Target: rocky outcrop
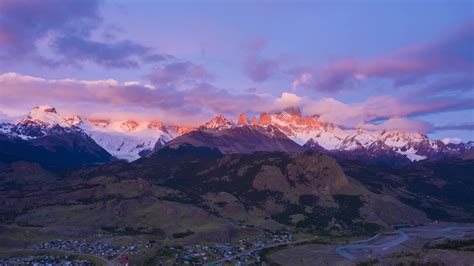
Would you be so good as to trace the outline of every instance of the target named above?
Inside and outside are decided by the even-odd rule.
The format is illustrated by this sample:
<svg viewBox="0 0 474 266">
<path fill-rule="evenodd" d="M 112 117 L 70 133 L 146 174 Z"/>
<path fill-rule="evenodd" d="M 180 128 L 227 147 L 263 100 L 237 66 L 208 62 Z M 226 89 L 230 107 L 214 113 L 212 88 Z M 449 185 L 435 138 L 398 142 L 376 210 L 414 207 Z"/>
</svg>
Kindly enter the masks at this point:
<svg viewBox="0 0 474 266">
<path fill-rule="evenodd" d="M 257 118 L 254 116 L 251 122 L 251 125 L 258 125 Z"/>
<path fill-rule="evenodd" d="M 247 116 L 244 114 L 240 114 L 238 118 L 237 124 L 240 125 L 248 125 L 249 123 Z"/>
<path fill-rule="evenodd" d="M 279 167 L 268 165 L 263 165 L 255 177 L 252 184 L 253 188 L 260 190 L 265 190 L 281 192 L 287 197 L 292 198 L 303 195 L 315 195 L 320 196 L 333 194 L 348 184 L 349 182 L 343 171 L 337 162 L 333 159 L 325 155 L 312 153 L 300 154 L 291 156 L 291 161 L 288 163 L 283 172 Z"/>
<path fill-rule="evenodd" d="M 270 125 L 271 123 L 271 115 L 266 113 L 264 113 L 260 114 L 259 124 L 258 122 L 258 124 L 262 126 Z"/>
<path fill-rule="evenodd" d="M 215 117 L 208 122 L 207 122 L 200 128 L 209 129 L 217 129 L 217 130 L 230 128 L 234 126 L 235 125 L 232 119 L 225 118 L 224 116 L 220 115 L 219 115 Z"/>
<path fill-rule="evenodd" d="M 339 164 L 333 159 L 325 155 L 319 154 L 302 154 L 298 155 L 295 155 L 293 161 L 287 165 L 286 169 L 289 180 L 291 180 L 295 186 L 299 194 L 326 195 L 334 194 L 337 191 L 348 184 L 349 182 Z"/>
</svg>

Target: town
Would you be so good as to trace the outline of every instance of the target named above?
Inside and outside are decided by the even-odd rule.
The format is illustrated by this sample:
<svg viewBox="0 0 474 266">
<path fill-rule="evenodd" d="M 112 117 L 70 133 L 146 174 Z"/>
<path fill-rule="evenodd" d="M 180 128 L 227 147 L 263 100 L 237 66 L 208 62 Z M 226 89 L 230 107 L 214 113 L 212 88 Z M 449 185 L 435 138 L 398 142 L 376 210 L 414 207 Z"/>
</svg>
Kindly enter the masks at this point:
<svg viewBox="0 0 474 266">
<path fill-rule="evenodd" d="M 210 244 L 201 244 L 178 246 L 166 246 L 158 251 L 157 264 L 167 264 L 171 263 L 176 264 L 220 264 L 225 263 L 258 263 L 261 259 L 258 252 L 263 249 L 286 244 L 294 241 L 293 233 L 283 230 L 275 232 L 266 231 L 263 235 L 241 239 L 235 242 L 231 242 Z"/>
<path fill-rule="evenodd" d="M 30 248 L 37 250 L 54 250 L 71 252 L 79 254 L 85 254 L 90 255 L 99 256 L 108 260 L 112 260 L 126 253 L 134 253 L 138 251 L 138 246 L 133 245 L 127 246 L 115 246 L 110 243 L 98 242 L 90 242 L 86 240 L 52 240 L 52 241 L 35 244 Z"/>
<path fill-rule="evenodd" d="M 67 266 L 71 265 L 86 266 L 91 266 L 96 265 L 90 261 L 83 259 L 76 258 L 73 256 L 56 256 L 44 254 L 39 255 L 31 256 L 14 256 L 4 259 L 0 258 L 0 266 L 15 265 L 63 265 Z"/>
<path fill-rule="evenodd" d="M 257 263 L 261 262 L 259 251 L 268 248 L 284 245 L 295 241 L 293 234 L 285 230 L 273 231 L 265 231 L 261 235 L 244 238 L 232 242 L 216 243 L 205 243 L 181 245 L 167 245 L 160 248 L 156 254 L 155 261 L 157 265 L 166 264 L 203 264 L 244 263 Z M 36 264 L 39 265 L 93 265 L 93 263 L 86 260 L 75 259 L 73 255 L 88 255 L 101 258 L 107 261 L 113 261 L 117 259 L 142 252 L 146 249 L 159 244 L 154 241 L 150 241 L 146 244 L 124 245 L 114 245 L 110 242 L 103 241 L 73 240 L 65 240 L 58 239 L 34 244 L 29 248 L 40 252 L 59 251 L 72 253 L 70 257 L 64 256 L 62 257 L 42 254 L 34 256 L 12 257 L 0 261 L 0 265 Z"/>
</svg>

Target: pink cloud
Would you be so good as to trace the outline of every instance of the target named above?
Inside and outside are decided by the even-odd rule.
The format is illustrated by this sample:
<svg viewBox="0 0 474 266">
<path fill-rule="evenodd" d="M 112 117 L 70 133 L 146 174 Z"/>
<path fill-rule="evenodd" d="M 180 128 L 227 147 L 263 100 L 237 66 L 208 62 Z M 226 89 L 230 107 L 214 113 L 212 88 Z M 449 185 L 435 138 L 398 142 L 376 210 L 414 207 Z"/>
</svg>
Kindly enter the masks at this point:
<svg viewBox="0 0 474 266">
<path fill-rule="evenodd" d="M 241 112 L 267 111 L 273 104 L 272 98 L 249 93 L 245 94 L 233 94 L 223 89 L 217 88 L 210 84 L 203 82 L 192 84 L 186 89 L 176 89 L 173 83 L 169 86 L 155 86 L 138 82 L 129 82 L 121 83 L 114 80 L 80 80 L 68 79 L 54 80 L 22 75 L 14 73 L 5 73 L 0 75 L 0 106 L 28 109 L 40 103 L 57 104 L 64 104 L 71 108 L 75 108 L 84 112 L 111 110 L 129 113 L 148 114 L 169 118 L 173 117 L 183 121 L 198 123 L 217 113 L 237 115 Z"/>
<path fill-rule="evenodd" d="M 458 74 L 468 76 L 474 75 L 474 36 L 474 21 L 469 21 L 450 33 L 430 42 L 408 46 L 373 59 L 367 60 L 352 58 L 340 59 L 318 69 L 314 67 L 297 72 L 292 83 L 293 87 L 308 88 L 326 92 L 352 89 L 361 80 L 369 78 L 381 78 L 391 80 L 396 88 L 415 83 L 432 76 L 437 75 Z"/>
<path fill-rule="evenodd" d="M 420 128 L 422 124 L 416 123 L 408 124 L 405 118 L 417 115 L 452 110 L 460 110 L 474 107 L 474 101 L 470 99 L 445 99 L 441 101 L 426 101 L 422 99 L 416 102 L 398 99 L 392 96 L 384 96 L 372 97 L 363 102 L 350 104 L 344 103 L 332 98 L 326 98 L 315 100 L 299 96 L 293 93 L 285 92 L 278 97 L 249 93 L 234 94 L 205 82 L 196 82 L 185 88 L 176 89 L 175 83 L 165 86 L 148 84 L 140 82 L 127 82 L 121 83 L 113 79 L 101 80 L 48 79 L 11 73 L 0 74 L 0 107 L 3 111 L 16 108 L 27 111 L 32 106 L 45 103 L 61 106 L 65 109 L 73 109 L 82 114 L 88 115 L 92 114 L 127 115 L 133 114 L 175 123 L 180 122 L 199 124 L 213 115 L 220 114 L 235 116 L 241 113 L 277 112 L 290 107 L 300 107 L 305 115 L 318 115 L 323 121 L 331 122 L 349 128 L 355 128 L 363 125 L 368 127 L 376 121 L 388 120 L 382 125 L 388 127 L 413 127 Z"/>
<path fill-rule="evenodd" d="M 340 125 L 346 127 L 353 128 L 379 120 L 383 120 L 393 118 L 401 118 L 424 114 L 433 113 L 451 110 L 457 110 L 474 108 L 474 101 L 471 99 L 435 101 L 429 102 L 412 102 L 405 100 L 403 103 L 398 99 L 392 96 L 379 96 L 368 98 L 365 102 L 350 104 L 346 104 L 332 98 L 328 98 L 312 101 L 308 101 L 303 108 L 304 113 L 312 115 L 318 115 L 322 120 Z"/>
<path fill-rule="evenodd" d="M 161 67 L 157 68 L 147 75 L 147 77 L 153 84 L 160 85 L 168 85 L 172 83 L 179 82 L 186 82 L 186 83 L 198 81 L 207 81 L 212 79 L 214 77 L 201 65 L 197 65 L 190 62 L 174 62 Z"/>
<path fill-rule="evenodd" d="M 429 123 L 422 121 L 412 120 L 405 118 L 391 118 L 380 124 L 376 124 L 362 123 L 356 127 L 371 130 L 398 130 L 416 132 L 428 132 L 432 130 L 433 126 Z"/>
<path fill-rule="evenodd" d="M 154 49 L 129 40 L 111 40 L 105 41 L 97 40 L 93 36 L 103 22 L 100 12 L 101 0 L 54 0 L 38 1 L 16 0 L 3 0 L 0 4 L 0 64 L 10 65 L 20 61 L 28 61 L 41 66 L 54 67 L 65 65 L 81 66 L 85 62 L 91 62 L 109 68 L 138 68 L 140 63 L 150 63 L 162 61 L 168 59 L 169 55 L 157 53 Z M 49 38 L 46 46 L 56 53 L 54 57 L 40 52 L 38 43 L 45 38 Z"/>
</svg>

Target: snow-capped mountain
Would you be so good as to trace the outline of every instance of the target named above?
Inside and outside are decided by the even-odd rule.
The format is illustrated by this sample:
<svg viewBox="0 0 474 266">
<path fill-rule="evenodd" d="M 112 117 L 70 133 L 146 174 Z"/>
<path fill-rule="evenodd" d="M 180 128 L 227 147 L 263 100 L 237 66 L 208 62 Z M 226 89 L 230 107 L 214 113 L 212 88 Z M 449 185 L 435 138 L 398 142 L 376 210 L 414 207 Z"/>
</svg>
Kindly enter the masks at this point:
<svg viewBox="0 0 474 266">
<path fill-rule="evenodd" d="M 80 134 L 86 134 L 91 138 L 100 146 L 115 157 L 129 161 L 135 160 L 141 157 L 141 155 L 152 150 L 160 147 L 170 140 L 187 132 L 193 129 L 179 126 L 165 126 L 161 122 L 153 121 L 138 122 L 133 120 L 115 121 L 108 119 L 84 118 L 78 116 L 66 117 L 59 114 L 53 106 L 47 105 L 41 105 L 33 108 L 26 117 L 22 119 L 16 124 L 0 123 L 0 132 L 8 135 L 12 137 L 18 137 L 25 140 L 32 139 L 48 135 L 54 131 L 73 132 Z"/>
<path fill-rule="evenodd" d="M 391 157 L 398 161 L 408 160 L 415 161 L 474 151 L 473 143 L 452 143 L 447 141 L 431 140 L 425 133 L 391 130 L 379 131 L 360 129 L 344 129 L 334 124 L 322 121 L 316 116 L 308 117 L 301 114 L 297 108 L 292 108 L 279 113 L 263 113 L 250 119 L 244 113 L 239 116 L 236 123 L 231 119 L 218 115 L 202 125 L 198 130 L 212 129 L 217 131 L 239 127 L 255 126 L 268 129 L 272 132 L 281 132 L 295 142 L 309 150 L 314 150 L 352 158 L 366 158 L 372 160 L 383 158 L 388 161 Z M 53 106 L 43 105 L 32 108 L 30 113 L 16 124 L 0 123 L 0 133 L 25 140 L 33 139 L 52 134 L 69 133 L 83 134 L 89 136 L 101 147 L 116 158 L 131 161 L 135 160 L 154 150 L 158 149 L 177 137 L 197 129 L 175 125 L 165 125 L 158 121 L 145 121 L 127 120 L 119 121 L 108 119 L 88 118 L 76 116 L 64 117 L 59 114 Z"/>
<path fill-rule="evenodd" d="M 240 115 L 238 125 L 247 124 L 263 126 L 267 125 L 271 125 L 277 128 L 295 142 L 301 145 L 305 144 L 308 140 L 312 139 L 326 149 L 333 149 L 350 134 L 346 131 L 330 123 L 323 122 L 316 117 L 308 117 L 302 116 L 298 109 L 292 108 L 280 113 L 272 114 L 264 113 L 260 114 L 259 119 L 253 117 L 252 122 L 248 122 L 247 117 L 243 114 Z"/>
<path fill-rule="evenodd" d="M 83 130 L 93 138 L 96 142 L 110 153 L 117 158 L 132 161 L 138 159 L 152 150 L 157 149 L 176 137 L 193 130 L 193 128 L 183 127 L 175 125 L 167 126 L 158 121 L 137 121 L 133 120 L 115 121 L 107 119 L 84 118 L 79 125 Z"/>
<path fill-rule="evenodd" d="M 201 128 L 212 129 L 217 129 L 219 130 L 231 128 L 237 125 L 232 121 L 232 119 L 225 118 L 223 115 L 218 115 L 210 120 L 210 121 L 205 123 Z"/>
<path fill-rule="evenodd" d="M 36 106 L 30 111 L 28 115 L 19 122 L 20 125 L 37 125 L 45 127 L 50 128 L 57 125 L 63 127 L 69 127 L 72 125 L 58 114 L 54 106 L 47 105 L 39 105 L 41 106 Z"/>
<path fill-rule="evenodd" d="M 54 107 L 46 105 L 33 107 L 28 115 L 15 124 L 5 123 L 0 124 L 0 162 L 27 161 L 39 162 L 43 167 L 50 169 L 63 170 L 67 170 L 89 165 L 108 162 L 113 159 L 111 155 L 94 141 L 89 135 L 76 125 L 70 123 L 65 119 L 59 115 Z"/>
<path fill-rule="evenodd" d="M 80 128 L 75 125 L 70 123 L 58 114 L 55 108 L 49 105 L 39 105 L 41 106 L 36 106 L 23 118 L 17 124 L 4 123 L 0 124 L 0 132 L 1 132 L 11 137 L 18 137 L 25 140 L 39 138 L 48 135 L 63 133 L 70 133 L 85 134 Z"/>
<path fill-rule="evenodd" d="M 90 119 L 83 119 L 80 127 L 85 131 L 101 146 L 114 156 L 120 159 L 131 161 L 135 160 L 141 157 L 141 153 L 153 150 L 155 147 L 160 146 L 172 139 L 174 136 L 168 132 L 165 126 L 158 122 L 137 122 L 132 120 L 118 121 L 114 121 L 103 119 Z"/>
<path fill-rule="evenodd" d="M 338 153 L 347 155 L 354 154 L 363 155 L 368 158 L 385 157 L 399 157 L 399 155 L 412 161 L 416 161 L 453 154 L 457 154 L 472 149 L 471 145 L 462 143 L 458 144 L 445 144 L 441 141 L 437 140 L 430 140 L 426 134 L 418 132 L 411 132 L 396 130 L 384 130 L 344 129 L 336 125 L 322 121 L 317 117 L 306 117 L 301 114 L 298 109 L 292 108 L 276 114 L 261 114 L 258 121 L 254 118 L 251 124 L 263 126 L 266 125 L 271 125 L 277 128 L 291 139 L 309 150 L 326 151 L 333 154 Z M 249 124 L 247 117 L 243 113 L 239 117 L 237 125 Z"/>
</svg>

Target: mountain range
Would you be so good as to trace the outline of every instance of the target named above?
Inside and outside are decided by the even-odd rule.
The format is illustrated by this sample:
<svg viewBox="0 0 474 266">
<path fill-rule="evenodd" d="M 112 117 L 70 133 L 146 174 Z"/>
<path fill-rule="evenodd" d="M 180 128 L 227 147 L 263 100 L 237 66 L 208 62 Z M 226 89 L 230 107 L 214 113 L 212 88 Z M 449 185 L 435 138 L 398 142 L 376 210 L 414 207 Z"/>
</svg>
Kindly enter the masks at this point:
<svg viewBox="0 0 474 266">
<path fill-rule="evenodd" d="M 317 118 L 302 116 L 295 108 L 273 114 L 265 114 L 249 119 L 243 114 L 238 117 L 237 122 L 220 115 L 199 127 L 190 128 L 156 122 L 120 121 L 74 116 L 65 118 L 52 106 L 38 106 L 16 123 L 0 123 L 0 249 L 27 249 L 35 244 L 53 239 L 92 239 L 98 241 L 114 241 L 133 240 L 132 246 L 157 244 L 144 253 L 129 253 L 136 265 L 146 265 L 144 261 L 160 259 L 181 262 L 173 253 L 166 252 L 167 248 L 207 244 L 218 246 L 224 243 L 240 241 L 243 237 L 254 240 L 257 246 L 262 236 L 271 232 L 292 232 L 300 239 L 339 241 L 356 237 L 368 237 L 398 228 L 434 222 L 474 222 L 474 196 L 472 142 L 455 144 L 429 139 L 425 134 L 400 131 L 370 131 L 358 129 L 345 129 Z"/>
<path fill-rule="evenodd" d="M 191 143 L 198 146 L 205 146 L 218 149 L 225 154 L 234 153 L 249 153 L 257 151 L 274 151 L 295 152 L 305 150 L 322 152 L 337 158 L 361 160 L 384 163 L 403 163 L 450 156 L 473 156 L 474 142 L 453 144 L 431 139 L 424 133 L 395 130 L 384 130 L 344 129 L 337 125 L 323 121 L 315 116 L 303 116 L 297 108 L 290 108 L 275 114 L 263 113 L 258 117 L 249 118 L 243 114 L 238 117 L 237 122 L 220 115 L 199 127 L 185 127 L 177 125 L 166 125 L 158 121 L 145 121 L 127 120 L 119 121 L 103 118 L 89 118 L 77 116 L 62 116 L 52 105 L 35 106 L 27 115 L 15 124 L 7 123 L 0 123 L 0 135 L 3 140 L 15 141 L 24 145 L 29 144 L 34 147 L 49 147 L 53 142 L 53 136 L 63 135 L 74 136 L 86 142 L 87 147 L 82 152 L 94 154 L 89 163 L 100 163 L 116 159 L 132 161 L 140 158 L 167 145 L 175 146 L 179 143 Z"/>
</svg>

